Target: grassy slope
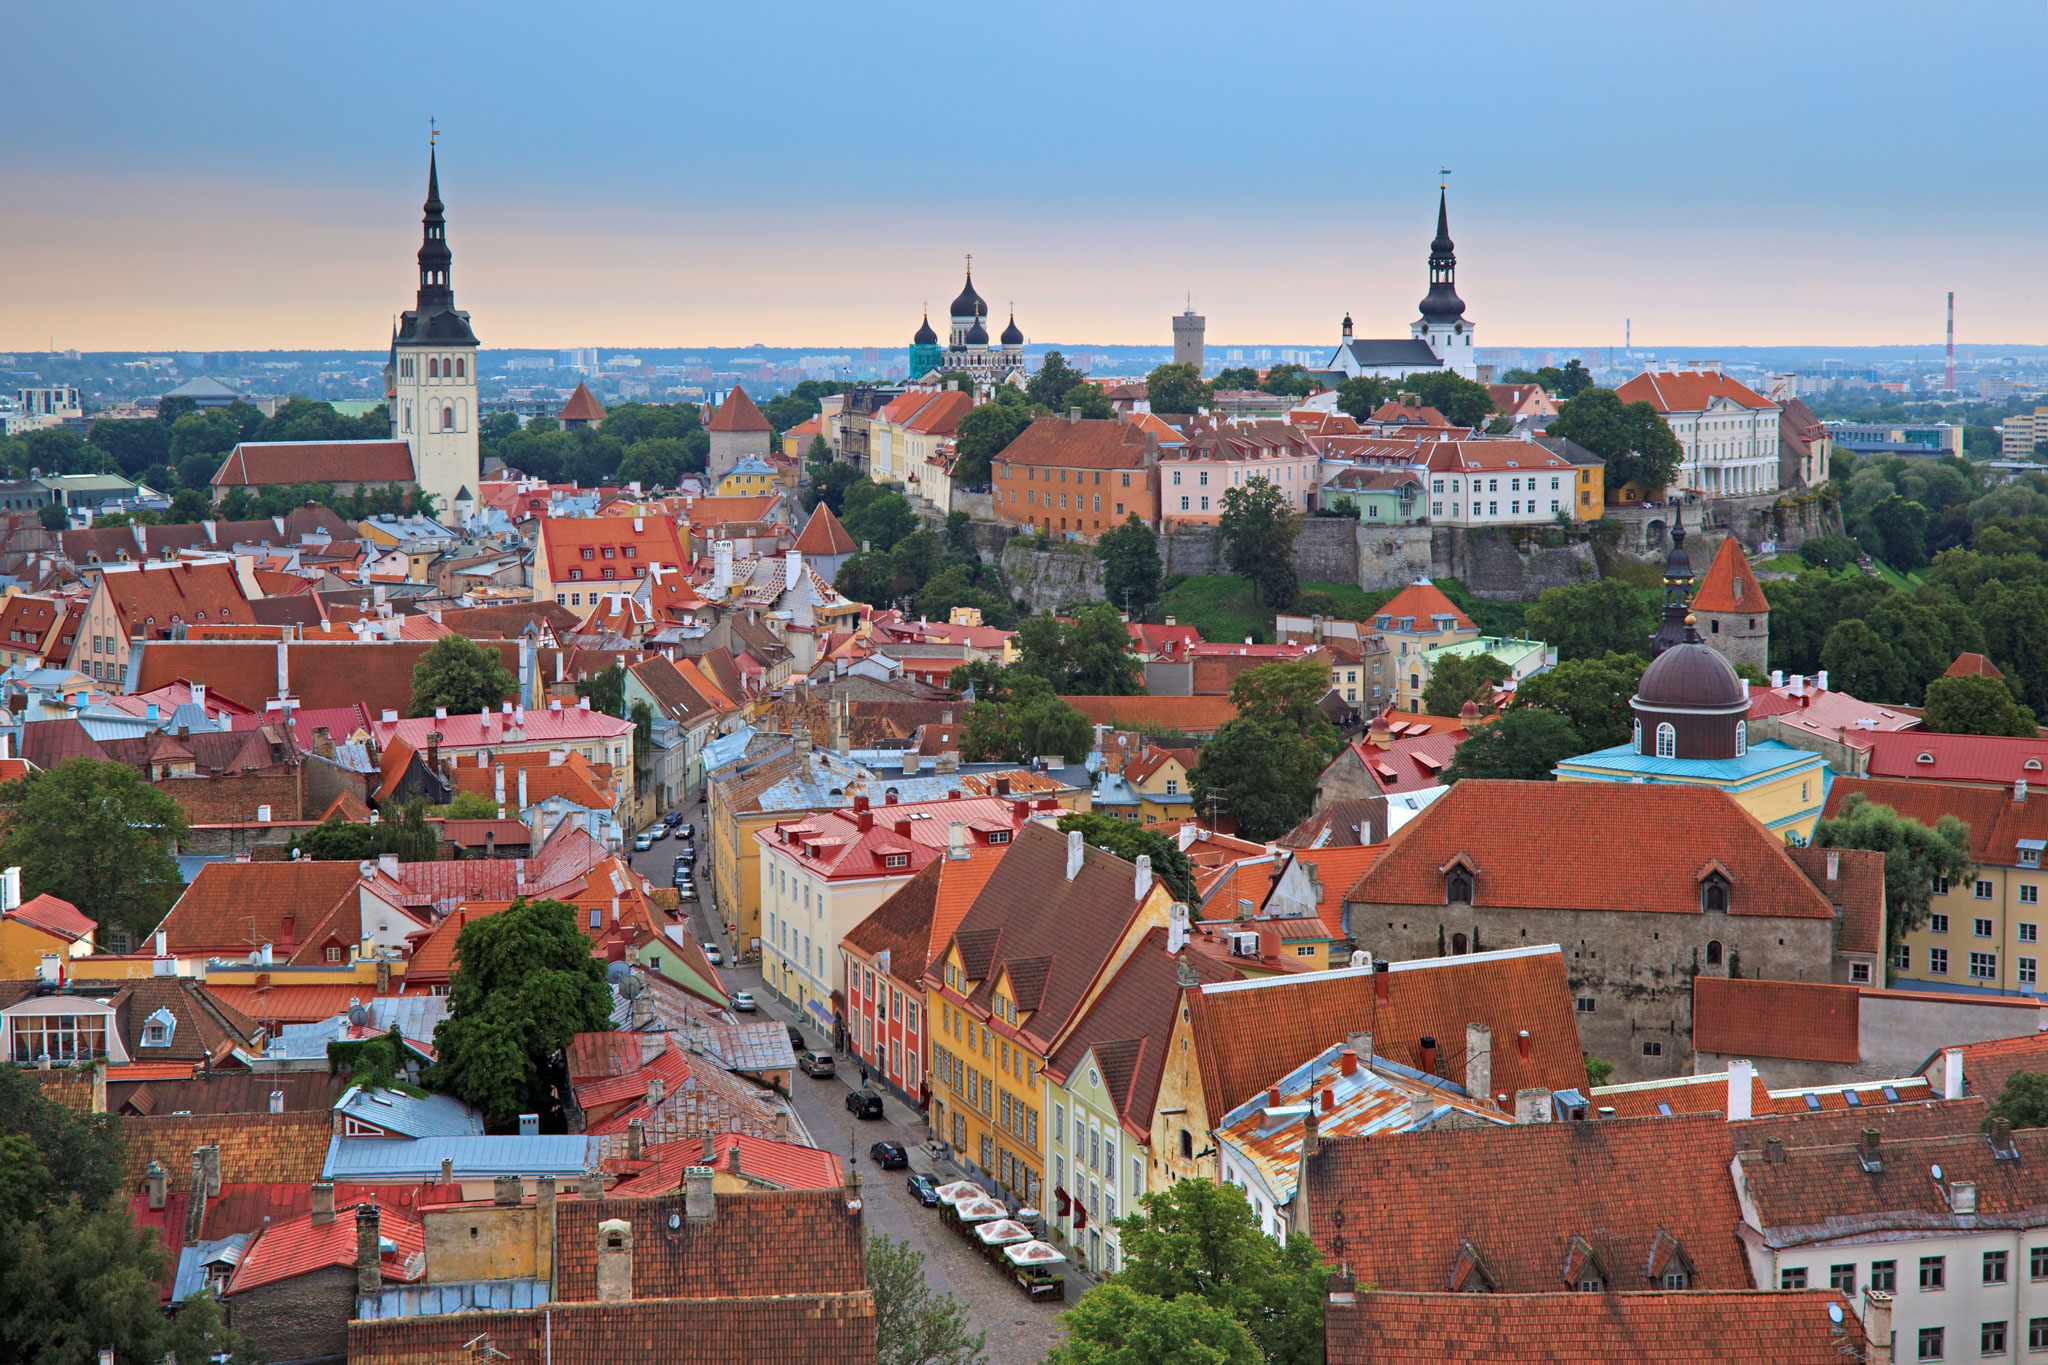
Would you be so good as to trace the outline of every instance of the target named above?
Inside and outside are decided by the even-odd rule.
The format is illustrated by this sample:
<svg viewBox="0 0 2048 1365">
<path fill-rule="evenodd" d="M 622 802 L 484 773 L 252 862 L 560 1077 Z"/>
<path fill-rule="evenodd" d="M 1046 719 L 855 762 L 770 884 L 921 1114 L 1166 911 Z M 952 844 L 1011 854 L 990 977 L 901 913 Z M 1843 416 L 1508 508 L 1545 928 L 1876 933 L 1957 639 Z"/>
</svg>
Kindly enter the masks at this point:
<svg viewBox="0 0 2048 1365">
<path fill-rule="evenodd" d="M 1241 641 L 1248 635 L 1261 642 L 1270 642 L 1273 636 L 1274 611 L 1254 603 L 1251 583 L 1231 576 L 1195 576 L 1186 578 L 1166 594 L 1159 615 L 1172 615 L 1178 623 L 1194 627 L 1208 641 Z M 1336 617 L 1359 621 L 1394 594 L 1390 592 L 1369 594 L 1350 584 L 1302 583 L 1302 592 L 1326 593 L 1337 602 Z"/>
</svg>

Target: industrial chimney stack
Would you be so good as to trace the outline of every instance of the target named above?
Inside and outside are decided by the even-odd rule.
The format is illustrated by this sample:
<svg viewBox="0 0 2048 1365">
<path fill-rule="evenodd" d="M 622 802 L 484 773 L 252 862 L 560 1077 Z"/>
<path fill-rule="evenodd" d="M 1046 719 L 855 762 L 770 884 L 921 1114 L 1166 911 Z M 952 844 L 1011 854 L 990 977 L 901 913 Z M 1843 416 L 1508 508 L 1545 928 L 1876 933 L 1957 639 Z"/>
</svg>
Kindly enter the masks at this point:
<svg viewBox="0 0 2048 1365">
<path fill-rule="evenodd" d="M 1945 392 L 1955 393 L 1954 303 L 1954 294 L 1951 290 L 1947 296 L 1947 316 Z"/>
</svg>

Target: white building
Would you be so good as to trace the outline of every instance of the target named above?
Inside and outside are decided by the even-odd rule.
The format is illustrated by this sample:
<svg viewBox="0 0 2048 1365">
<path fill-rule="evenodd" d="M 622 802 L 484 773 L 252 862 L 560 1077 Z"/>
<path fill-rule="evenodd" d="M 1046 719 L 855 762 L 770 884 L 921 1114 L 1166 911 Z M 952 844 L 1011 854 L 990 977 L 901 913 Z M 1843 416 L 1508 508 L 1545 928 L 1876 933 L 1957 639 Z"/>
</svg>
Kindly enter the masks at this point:
<svg viewBox="0 0 2048 1365">
<path fill-rule="evenodd" d="M 1468 379 L 1477 379 L 1473 324 L 1464 317 L 1464 304 L 1455 291 L 1456 257 L 1447 222 L 1447 197 L 1440 192 L 1439 219 L 1429 258 L 1429 288 L 1408 339 L 1354 339 L 1352 319 L 1345 315 L 1341 342 L 1325 368 L 1348 377 L 1400 378 L 1421 371 L 1448 369 Z"/>
<path fill-rule="evenodd" d="M 1427 480 L 1431 523 L 1463 527 L 1542 524 L 1575 517 L 1577 469 L 1569 460 L 1534 442 L 1515 440 L 1442 441 L 1422 448 L 1421 471 Z"/>
<path fill-rule="evenodd" d="M 1782 407 L 1712 367 L 1680 371 L 1646 372 L 1622 385 L 1616 392 L 1623 403 L 1647 401 L 1657 410 L 1676 437 L 1683 453 L 1675 486 L 1712 497 L 1776 492 L 1779 487 L 1779 442 Z"/>
<path fill-rule="evenodd" d="M 467 313 L 454 308 L 450 277 L 451 253 L 446 240 L 436 163 L 430 153 L 430 179 L 424 209 L 422 245 L 418 253 L 419 279 L 416 307 L 403 313 L 394 332 L 385 372 L 394 439 L 405 441 L 411 449 L 417 486 L 436 498 L 441 516 L 452 521 L 458 496 L 472 496 L 480 481 L 479 411 L 476 363 L 478 343 Z"/>
</svg>

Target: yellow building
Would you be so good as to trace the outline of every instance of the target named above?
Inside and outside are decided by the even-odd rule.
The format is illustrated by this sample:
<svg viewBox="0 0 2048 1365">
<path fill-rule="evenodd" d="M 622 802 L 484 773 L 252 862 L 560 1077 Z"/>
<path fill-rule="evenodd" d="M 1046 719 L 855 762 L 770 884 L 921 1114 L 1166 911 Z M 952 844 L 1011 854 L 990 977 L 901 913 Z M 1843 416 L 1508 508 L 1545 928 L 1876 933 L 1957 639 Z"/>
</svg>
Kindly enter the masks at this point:
<svg viewBox="0 0 2048 1365">
<path fill-rule="evenodd" d="M 778 482 L 776 471 L 764 462 L 754 457 L 744 457 L 719 482 L 716 492 L 718 496 L 755 496 L 777 492 Z"/>
<path fill-rule="evenodd" d="M 1153 745 L 1139 736 L 1119 734 L 1104 745 L 1105 766 L 1098 779 L 1092 805 L 1098 811 L 1129 822 L 1153 825 L 1164 821 L 1187 819 L 1194 815 L 1191 772 L 1197 760 L 1196 752 Z"/>
<path fill-rule="evenodd" d="M 1047 1117 L 1052 1098 L 1048 1062 L 1152 928 L 1166 926 L 1172 897 L 1146 864 L 1135 866 L 1084 844 L 1078 832 L 1068 835 L 1035 821 L 1022 830 L 925 976 L 927 1019 L 933 1030 L 930 1063 L 932 1132 L 971 1170 L 983 1172 L 1026 1203 L 1042 1206 L 1047 1199 Z"/>
<path fill-rule="evenodd" d="M 1374 614 L 1371 624 L 1386 642 L 1394 677 L 1392 693 L 1397 710 L 1420 713 L 1422 692 L 1429 680 L 1421 658 L 1429 649 L 1480 638 L 1479 628 L 1440 590 L 1424 578 L 1404 589 Z"/>
<path fill-rule="evenodd" d="M 92 953 L 95 924 L 68 902 L 47 894 L 19 904 L 19 868 L 9 868 L 0 878 L 0 893 L 9 907 L 0 916 L 0 980 L 24 981 L 37 979 L 45 958 L 60 958 L 65 977 L 76 975 L 76 961 Z"/>
</svg>

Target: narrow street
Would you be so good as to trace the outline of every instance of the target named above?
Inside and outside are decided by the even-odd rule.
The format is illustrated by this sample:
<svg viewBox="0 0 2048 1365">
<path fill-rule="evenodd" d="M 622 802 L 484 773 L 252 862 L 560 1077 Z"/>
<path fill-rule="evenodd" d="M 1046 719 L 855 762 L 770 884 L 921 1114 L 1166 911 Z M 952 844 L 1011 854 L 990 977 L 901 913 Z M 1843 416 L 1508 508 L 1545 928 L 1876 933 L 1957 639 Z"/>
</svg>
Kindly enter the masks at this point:
<svg viewBox="0 0 2048 1365">
<path fill-rule="evenodd" d="M 1032 1303 L 1013 1281 L 942 1224 L 936 1209 L 923 1207 L 907 1189 L 905 1170 L 883 1171 L 869 1157 L 869 1145 L 884 1140 L 899 1142 L 910 1156 L 911 1170 L 932 1174 L 937 1184 L 960 1178 L 958 1170 L 936 1169 L 923 1145 L 930 1136 L 919 1114 L 894 1094 L 883 1091 L 883 1118 L 859 1120 L 845 1108 L 846 1097 L 859 1083 L 858 1061 L 846 1054 L 834 1054 L 841 1073 L 837 1077 L 814 1078 L 798 1072 L 793 1078 L 794 1104 L 815 1145 L 834 1152 L 862 1174 L 865 1226 L 905 1242 L 925 1254 L 924 1271 L 933 1292 L 952 1294 L 966 1309 L 973 1327 L 986 1332 L 988 1356 L 993 1365 L 1037 1365 L 1061 1336 L 1057 1316 L 1093 1282 L 1067 1268 L 1067 1303 Z M 758 1002 L 758 1017 L 797 1024 L 814 1050 L 830 1052 L 832 1039 L 773 995 L 754 964 L 734 965 L 734 946 L 706 899 L 682 903 L 698 941 L 718 944 L 727 961 L 718 970 L 728 991 L 750 991 Z M 634 866 L 658 885 L 667 885 L 678 842 L 674 837 L 657 840 L 647 852 L 631 854 Z M 685 808 L 685 820 L 695 827 L 699 894 L 708 896 L 709 856 L 701 803 Z"/>
</svg>

